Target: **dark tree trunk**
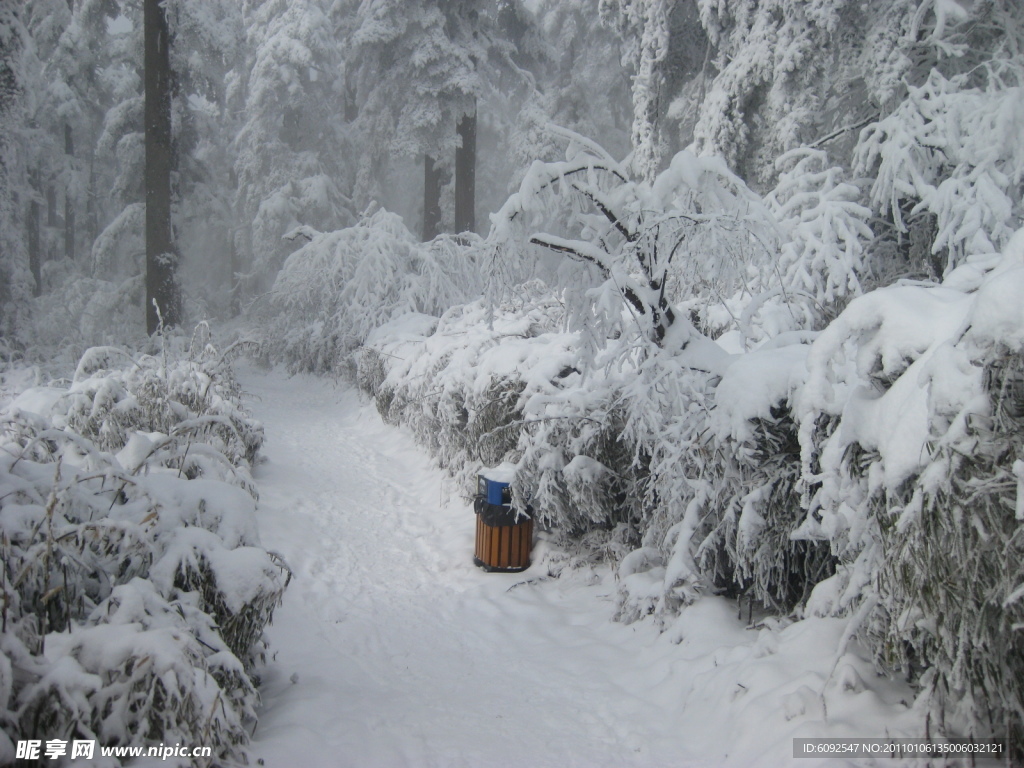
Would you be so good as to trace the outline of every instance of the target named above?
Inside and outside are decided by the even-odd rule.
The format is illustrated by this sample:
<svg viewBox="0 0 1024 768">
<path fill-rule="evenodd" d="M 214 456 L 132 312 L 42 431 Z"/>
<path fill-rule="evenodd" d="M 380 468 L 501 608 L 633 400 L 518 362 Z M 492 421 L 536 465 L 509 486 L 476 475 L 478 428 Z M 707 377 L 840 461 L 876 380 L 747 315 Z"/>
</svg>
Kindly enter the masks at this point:
<svg viewBox="0 0 1024 768">
<path fill-rule="evenodd" d="M 47 206 L 47 216 L 46 227 L 57 227 L 59 224 L 57 214 L 57 200 L 56 189 L 51 183 L 47 188 L 46 194 Z"/>
<path fill-rule="evenodd" d="M 90 157 L 89 166 L 89 173 L 88 190 L 86 196 L 86 218 L 85 225 L 86 229 L 85 236 L 86 242 L 92 243 L 97 239 L 99 232 L 99 224 L 97 210 L 96 174 L 95 169 L 94 158 Z"/>
<path fill-rule="evenodd" d="M 40 205 L 36 197 L 38 193 L 36 186 L 38 174 L 34 172 L 30 174 L 32 200 L 29 203 L 27 218 L 27 241 L 30 271 L 33 277 L 33 294 L 36 298 L 41 295 L 42 288 L 41 267 L 42 263 L 40 233 L 40 220 L 41 216 Z"/>
<path fill-rule="evenodd" d="M 230 310 L 231 316 L 236 317 L 240 315 L 242 310 L 241 301 L 242 295 L 240 275 L 242 271 L 242 267 L 240 255 L 237 243 L 238 232 L 233 228 L 229 235 L 230 245 L 230 260 L 229 264 L 230 272 Z"/>
<path fill-rule="evenodd" d="M 345 84 L 344 120 L 348 123 L 354 122 L 358 116 L 358 92 L 355 75 L 355 69 L 353 68 L 346 73 Z"/>
<path fill-rule="evenodd" d="M 75 215 L 72 190 L 70 185 L 65 191 L 65 213 L 64 217 L 65 231 L 65 257 L 70 260 L 75 260 Z M 69 160 L 73 160 L 74 154 L 73 133 L 70 125 L 65 125 L 65 153 Z"/>
<path fill-rule="evenodd" d="M 145 164 L 146 224 L 146 313 L 148 334 L 157 332 L 161 316 L 166 327 L 180 324 L 180 298 L 175 276 L 177 260 L 171 228 L 171 182 L 172 160 L 171 131 L 171 76 L 169 50 L 169 29 L 162 0 L 144 0 L 145 74 Z"/>
<path fill-rule="evenodd" d="M 456 149 L 455 170 L 455 233 L 475 232 L 475 181 L 476 159 L 476 139 L 477 117 L 474 109 L 473 114 L 466 114 L 460 118 L 457 129 L 462 144 Z"/>
<path fill-rule="evenodd" d="M 442 170 L 435 162 L 432 156 L 424 155 L 424 197 L 422 238 L 424 242 L 431 240 L 441 232 L 441 208 Z"/>
</svg>

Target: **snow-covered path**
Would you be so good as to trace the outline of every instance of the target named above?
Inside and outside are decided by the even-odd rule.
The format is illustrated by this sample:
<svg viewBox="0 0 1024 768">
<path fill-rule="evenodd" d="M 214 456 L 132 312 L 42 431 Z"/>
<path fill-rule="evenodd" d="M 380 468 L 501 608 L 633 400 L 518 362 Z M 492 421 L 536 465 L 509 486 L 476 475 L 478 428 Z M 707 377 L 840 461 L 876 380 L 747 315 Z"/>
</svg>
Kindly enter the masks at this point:
<svg viewBox="0 0 1024 768">
<path fill-rule="evenodd" d="M 652 630 L 610 624 L 610 601 L 574 599 L 573 590 L 509 588 L 536 574 L 487 574 L 471 565 L 474 520 L 471 510 L 457 501 L 443 507 L 442 476 L 400 431 L 384 426 L 373 412 L 361 408 L 354 393 L 322 382 L 259 374 L 246 377 L 246 387 L 260 398 L 252 406 L 267 428 L 266 462 L 256 474 L 261 490 L 261 535 L 268 548 L 280 548 L 296 576 L 269 632 L 276 659 L 265 682 L 263 711 L 254 752 L 270 766 L 307 765 L 397 766 L 539 766 L 652 765 L 645 743 L 657 738 L 667 713 L 636 694 L 654 684 L 636 664 L 637 631 L 650 636 Z M 636 731 L 637 723 L 650 723 L 650 732 Z"/>
<path fill-rule="evenodd" d="M 646 623 L 629 626 L 610 622 L 614 607 L 608 578 L 525 581 L 546 575 L 537 565 L 525 574 L 486 574 L 472 565 L 474 517 L 405 432 L 386 426 L 352 391 L 321 380 L 247 370 L 240 378 L 253 399 L 249 406 L 266 427 L 265 461 L 255 472 L 261 490 L 260 523 L 263 545 L 281 552 L 294 570 L 295 578 L 268 632 L 274 658 L 264 679 L 262 716 L 254 738 L 253 755 L 272 768 L 295 766 L 421 767 L 582 766 L 790 765 L 792 735 L 877 735 L 862 725 L 883 723 L 892 704 L 853 684 L 849 689 L 870 696 L 874 717 L 821 731 L 812 691 L 825 687 L 841 625 L 817 626 L 817 634 L 793 635 L 778 653 L 780 632 L 746 632 L 723 601 L 706 600 L 691 610 L 691 626 L 671 642 Z M 749 703 L 732 701 L 753 688 L 757 696 Z M 722 722 L 725 711 L 750 723 Z"/>
</svg>

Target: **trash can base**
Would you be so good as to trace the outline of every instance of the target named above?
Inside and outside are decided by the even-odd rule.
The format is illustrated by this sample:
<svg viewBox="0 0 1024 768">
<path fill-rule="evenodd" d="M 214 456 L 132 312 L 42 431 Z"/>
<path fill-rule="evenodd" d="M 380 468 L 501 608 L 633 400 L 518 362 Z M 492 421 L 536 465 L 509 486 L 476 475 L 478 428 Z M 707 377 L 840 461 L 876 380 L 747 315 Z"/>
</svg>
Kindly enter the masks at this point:
<svg viewBox="0 0 1024 768">
<path fill-rule="evenodd" d="M 479 567 L 488 572 L 497 573 L 516 573 L 524 571 L 528 569 L 530 565 L 529 561 L 524 565 L 516 567 L 500 567 L 489 565 L 478 557 L 474 557 L 474 564 Z"/>
</svg>

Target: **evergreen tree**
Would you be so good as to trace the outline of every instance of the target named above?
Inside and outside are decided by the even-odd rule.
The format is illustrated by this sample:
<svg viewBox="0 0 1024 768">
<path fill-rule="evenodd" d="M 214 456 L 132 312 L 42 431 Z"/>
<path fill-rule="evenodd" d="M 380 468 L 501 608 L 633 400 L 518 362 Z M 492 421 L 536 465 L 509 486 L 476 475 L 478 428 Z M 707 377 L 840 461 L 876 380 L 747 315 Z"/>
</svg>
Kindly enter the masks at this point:
<svg viewBox="0 0 1024 768">
<path fill-rule="evenodd" d="M 626 52 L 624 43 L 613 27 L 603 21 L 600 12 L 601 0 L 584 0 L 568 3 L 557 0 L 544 0 L 537 8 L 537 27 L 546 50 L 538 78 L 539 98 L 535 98 L 524 113 L 517 151 L 524 167 L 535 159 L 558 160 L 563 153 L 563 142 L 557 137 L 544 132 L 546 122 L 550 122 L 593 140 L 615 157 L 624 157 L 629 153 L 632 113 L 629 75 L 620 63 Z"/>
<path fill-rule="evenodd" d="M 15 190 L 17 184 L 25 175 L 18 162 L 18 144 L 16 139 L 22 117 L 21 107 L 22 85 L 20 81 L 20 61 L 27 37 L 20 15 L 23 11 L 21 2 L 5 3 L 0 9 L 0 351 L 14 342 L 19 326 L 23 321 L 28 298 L 30 277 L 25 262 L 26 256 Z"/>
<path fill-rule="evenodd" d="M 499 23 L 500 10 L 481 0 L 417 0 L 410 2 L 375 0 L 361 5 L 350 58 L 355 71 L 362 129 L 369 148 L 358 174 L 357 193 L 362 198 L 378 198 L 388 156 L 393 153 L 414 157 L 426 156 L 424 163 L 424 212 L 424 236 L 432 231 L 438 207 L 437 168 L 449 168 L 455 154 L 455 219 L 449 221 L 458 231 L 475 229 L 475 139 L 479 119 L 477 110 L 503 69 L 516 69 L 507 32 Z"/>
<path fill-rule="evenodd" d="M 181 256 L 179 279 L 191 313 L 225 314 L 231 311 L 232 298 L 237 298 L 235 274 L 243 270 L 235 238 L 240 222 L 235 210 L 236 186 L 235 156 L 231 146 L 244 117 L 229 98 L 232 88 L 238 88 L 238 65 L 244 57 L 244 29 L 241 5 L 234 0 L 207 0 L 177 3 L 172 19 L 175 44 L 170 52 L 175 86 L 172 119 L 175 129 L 173 140 L 176 163 L 174 211 L 175 240 Z"/>
<path fill-rule="evenodd" d="M 251 2 L 243 5 L 241 22 L 246 31 L 246 51 L 230 72 L 227 94 L 231 110 L 242 116 L 232 153 L 237 184 L 234 206 L 237 234 L 231 246 L 239 255 L 238 268 L 245 292 L 268 288 L 285 257 L 303 242 L 285 241 L 284 236 L 301 225 L 327 231 L 353 222 L 350 204 L 351 174 L 349 158 L 359 153 L 350 143 L 351 129 L 346 120 L 346 76 L 342 53 L 351 11 L 344 2 L 333 4 L 318 0 Z"/>
<path fill-rule="evenodd" d="M 623 62 L 632 68 L 632 92 L 633 111 L 631 131 L 634 172 L 650 182 L 674 151 L 689 143 L 693 124 L 692 114 L 702 101 L 710 48 L 699 18 L 694 0 L 600 0 L 601 15 L 615 26 L 625 46 Z M 672 123 L 680 124 L 680 137 L 673 137 L 669 129 Z"/>
</svg>

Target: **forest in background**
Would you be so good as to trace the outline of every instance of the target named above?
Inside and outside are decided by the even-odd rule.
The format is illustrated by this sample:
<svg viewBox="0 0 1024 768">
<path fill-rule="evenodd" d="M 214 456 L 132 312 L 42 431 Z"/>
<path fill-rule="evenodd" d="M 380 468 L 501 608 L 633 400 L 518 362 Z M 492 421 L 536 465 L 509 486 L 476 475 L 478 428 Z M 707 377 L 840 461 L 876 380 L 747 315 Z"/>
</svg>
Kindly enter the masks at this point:
<svg viewBox="0 0 1024 768">
<path fill-rule="evenodd" d="M 517 468 L 514 492 L 583 559 L 608 559 L 618 569 L 620 618 L 666 622 L 706 593 L 730 594 L 752 611 L 850 617 L 845 640 L 860 639 L 885 673 L 905 675 L 918 688 L 922 730 L 983 738 L 997 734 L 1024 750 L 1024 319 L 1018 298 L 1024 290 L 1024 25 L 1019 0 L 600 0 L 558 1 L 168 0 L 162 3 L 170 35 L 172 268 L 184 327 L 219 320 L 271 362 L 356 380 L 388 421 L 406 424 L 467 489 L 477 469 L 510 460 Z M 242 470 L 256 456 L 214 425 L 237 415 L 223 356 L 179 330 L 148 341 L 143 1 L 34 0 L 0 7 L 0 344 L 8 365 L 41 365 L 116 423 L 101 430 L 61 403 L 44 425 L 7 413 L 4 443 L 40 465 L 90 453 L 77 438 L 98 441 L 96 455 L 126 450 L 134 431 L 167 435 L 143 462 L 198 479 L 215 475 L 248 489 L 245 474 L 204 465 L 185 447 L 194 431 Z M 48 559 L 22 601 L 24 635 L 4 656 L 25 668 L 46 628 L 84 621 L 147 562 L 82 590 L 79 612 L 56 615 Z M 250 650 L 281 591 L 281 569 L 252 555 L 262 586 L 245 615 L 245 642 L 224 639 L 240 660 L 215 682 L 241 702 L 220 743 L 228 753 L 244 742 Z M 35 485 L 8 537 L 28 563 L 53 512 L 41 471 L 11 486 Z M 10 724 L 36 712 L 87 723 L 87 713 L 48 708 L 61 689 L 19 684 L 0 674 Z M 169 549 L 166 562 L 193 564 L 155 582 L 166 601 L 217 564 Z M 89 348 L 113 343 L 147 353 L 124 371 Z M 141 521 L 150 508 L 125 494 L 119 466 L 102 487 Z M 223 377 L 223 394 L 186 400 L 196 376 Z M 162 386 L 184 405 L 171 416 L 140 394 Z M 213 616 L 232 600 L 211 595 L 205 610 Z M 12 458 L 5 478 L 27 471 Z"/>
<path fill-rule="evenodd" d="M 180 2 L 162 2 L 170 31 L 173 215 L 178 281 L 190 321 L 237 316 L 270 290 L 284 260 L 314 232 L 335 231 L 358 222 L 373 203 L 402 215 L 407 228 L 425 241 L 442 232 L 488 234 L 490 213 L 498 210 L 535 160 L 563 160 L 566 140 L 551 125 L 585 136 L 627 166 L 633 178 L 650 182 L 680 149 L 717 156 L 756 193 L 767 196 L 785 179 L 826 173 L 841 194 L 864 206 L 867 231 L 849 233 L 845 270 L 861 269 L 856 281 L 840 274 L 822 287 L 824 261 L 802 281 L 831 301 L 903 276 L 937 279 L 972 253 L 997 250 L 1007 239 L 1019 199 L 1013 168 L 1020 148 L 999 132 L 1014 115 L 1019 29 L 1014 2 L 753 2 L 498 2 Z M 0 52 L 3 69 L 3 338 L 9 347 L 99 343 L 113 329 L 136 331 L 130 307 L 138 307 L 144 262 L 145 169 L 142 0 L 41 0 L 5 4 Z M 69 333 L 66 314 L 86 321 Z M 870 259 L 859 252 L 870 241 Z"/>
</svg>

